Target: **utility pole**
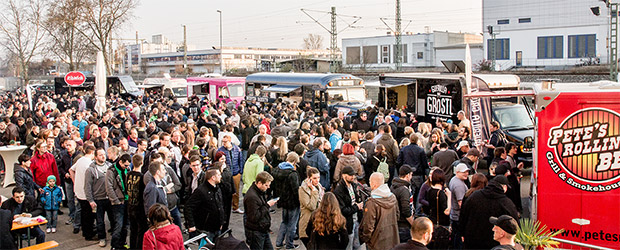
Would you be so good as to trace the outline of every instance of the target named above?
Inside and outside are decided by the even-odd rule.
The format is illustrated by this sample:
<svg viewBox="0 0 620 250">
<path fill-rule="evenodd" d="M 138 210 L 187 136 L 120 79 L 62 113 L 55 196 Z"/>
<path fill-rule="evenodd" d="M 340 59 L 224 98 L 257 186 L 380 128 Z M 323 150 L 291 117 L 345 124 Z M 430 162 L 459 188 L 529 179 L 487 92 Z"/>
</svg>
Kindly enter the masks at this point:
<svg viewBox="0 0 620 250">
<path fill-rule="evenodd" d="M 220 74 L 224 75 L 223 74 L 223 50 L 222 46 L 223 42 L 222 37 L 222 12 L 221 10 L 217 10 L 218 14 L 219 12 L 220 24 L 219 22 L 220 26 L 220 42 L 219 46 L 220 54 L 219 59 L 220 57 Z"/>
<path fill-rule="evenodd" d="M 337 34 L 336 7 L 332 5 L 331 10 L 331 29 L 330 54 L 330 72 L 335 72 L 336 66 L 337 54 L 336 56 L 337 50 Z"/>
<path fill-rule="evenodd" d="M 188 73 L 187 56 L 187 44 L 186 29 L 186 25 L 183 25 L 183 42 L 184 62 L 184 74 L 187 75 Z"/>
<path fill-rule="evenodd" d="M 491 58 L 489 58 L 491 61 L 491 70 L 494 71 L 495 71 L 496 51 L 496 35 L 493 29 L 493 27 L 492 25 L 488 25 L 487 27 L 488 31 L 491 36 L 491 43 L 488 49 L 490 49 Z"/>
<path fill-rule="evenodd" d="M 610 42 L 609 46 L 610 54 L 610 81 L 618 81 L 618 7 L 618 3 L 614 3 L 608 2 L 608 6 L 610 10 L 610 36 L 609 40 Z"/>
<path fill-rule="evenodd" d="M 395 58 L 396 70 L 399 71 L 402 69 L 402 49 L 401 28 L 401 9 L 400 0 L 396 0 L 396 10 L 395 31 L 395 38 L 396 42 L 395 51 Z"/>
<path fill-rule="evenodd" d="M 337 43 L 337 35 L 348 28 L 353 27 L 353 25 L 361 19 L 361 17 L 355 16 L 336 15 L 336 7 L 331 7 L 331 12 L 315 11 L 316 12 L 326 13 L 331 15 L 331 26 L 329 29 L 322 24 L 315 18 L 311 16 L 308 12 L 312 10 L 301 9 L 301 11 L 309 17 L 330 34 L 330 72 L 334 72 L 337 67 L 337 54 L 338 50 Z M 343 30 L 337 31 L 337 22 L 336 20 L 338 16 L 349 17 L 356 19 L 347 26 Z"/>
</svg>

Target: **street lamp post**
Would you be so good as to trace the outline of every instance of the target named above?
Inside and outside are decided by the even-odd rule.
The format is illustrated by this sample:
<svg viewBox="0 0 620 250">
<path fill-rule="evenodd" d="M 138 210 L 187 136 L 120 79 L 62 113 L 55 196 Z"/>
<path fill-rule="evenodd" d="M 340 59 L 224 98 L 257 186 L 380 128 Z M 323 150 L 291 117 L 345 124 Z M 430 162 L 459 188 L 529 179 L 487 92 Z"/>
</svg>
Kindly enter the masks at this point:
<svg viewBox="0 0 620 250">
<path fill-rule="evenodd" d="M 222 42 L 222 12 L 221 10 L 217 10 L 218 14 L 219 12 L 220 23 L 219 21 L 220 27 L 220 33 L 219 31 L 220 39 L 220 43 L 219 47 L 220 51 L 220 74 L 223 74 L 223 53 Z"/>
</svg>

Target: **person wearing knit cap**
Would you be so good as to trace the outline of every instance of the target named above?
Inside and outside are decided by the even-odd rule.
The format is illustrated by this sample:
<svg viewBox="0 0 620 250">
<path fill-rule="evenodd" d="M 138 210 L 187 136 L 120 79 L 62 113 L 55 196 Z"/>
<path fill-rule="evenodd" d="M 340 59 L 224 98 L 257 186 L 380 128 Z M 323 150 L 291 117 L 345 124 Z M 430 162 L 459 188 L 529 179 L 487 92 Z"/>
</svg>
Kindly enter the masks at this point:
<svg viewBox="0 0 620 250">
<path fill-rule="evenodd" d="M 49 175 L 47 178 L 47 183 L 43 190 L 40 198 L 46 212 L 47 226 L 46 233 L 56 233 L 57 218 L 58 212 L 62 198 L 62 192 L 60 188 L 56 184 L 56 177 L 53 175 Z"/>
</svg>

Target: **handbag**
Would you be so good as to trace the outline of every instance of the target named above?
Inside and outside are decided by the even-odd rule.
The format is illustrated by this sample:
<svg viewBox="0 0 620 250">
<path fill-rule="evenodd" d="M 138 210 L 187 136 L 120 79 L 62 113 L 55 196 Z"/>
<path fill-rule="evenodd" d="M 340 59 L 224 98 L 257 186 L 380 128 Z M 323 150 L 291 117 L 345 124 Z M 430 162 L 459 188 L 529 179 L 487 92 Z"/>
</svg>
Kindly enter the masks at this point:
<svg viewBox="0 0 620 250">
<path fill-rule="evenodd" d="M 436 218 L 437 222 L 434 226 L 431 243 L 429 243 L 429 249 L 448 249 L 450 245 L 452 232 L 451 227 L 447 227 L 439 224 L 439 195 L 444 189 L 437 191 L 436 202 Z"/>
</svg>

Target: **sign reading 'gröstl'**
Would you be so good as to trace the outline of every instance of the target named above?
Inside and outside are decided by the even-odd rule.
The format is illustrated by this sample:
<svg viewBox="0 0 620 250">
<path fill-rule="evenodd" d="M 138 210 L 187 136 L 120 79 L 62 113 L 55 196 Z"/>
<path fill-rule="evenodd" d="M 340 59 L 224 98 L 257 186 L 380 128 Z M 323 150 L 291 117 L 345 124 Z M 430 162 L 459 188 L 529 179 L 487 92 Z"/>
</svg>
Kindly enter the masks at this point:
<svg viewBox="0 0 620 250">
<path fill-rule="evenodd" d="M 620 188 L 620 115 L 612 110 L 601 108 L 586 108 L 578 111 L 569 116 L 558 126 L 552 128 L 549 132 L 548 146 L 556 152 L 547 151 L 546 155 L 551 167 L 558 177 L 571 186 L 584 191 L 595 192 L 602 192 Z"/>
<path fill-rule="evenodd" d="M 86 78 L 84 74 L 80 72 L 76 71 L 72 71 L 74 72 L 70 72 L 65 75 L 64 79 L 67 84 L 71 86 L 79 86 L 83 84 L 86 80 Z"/>
</svg>

